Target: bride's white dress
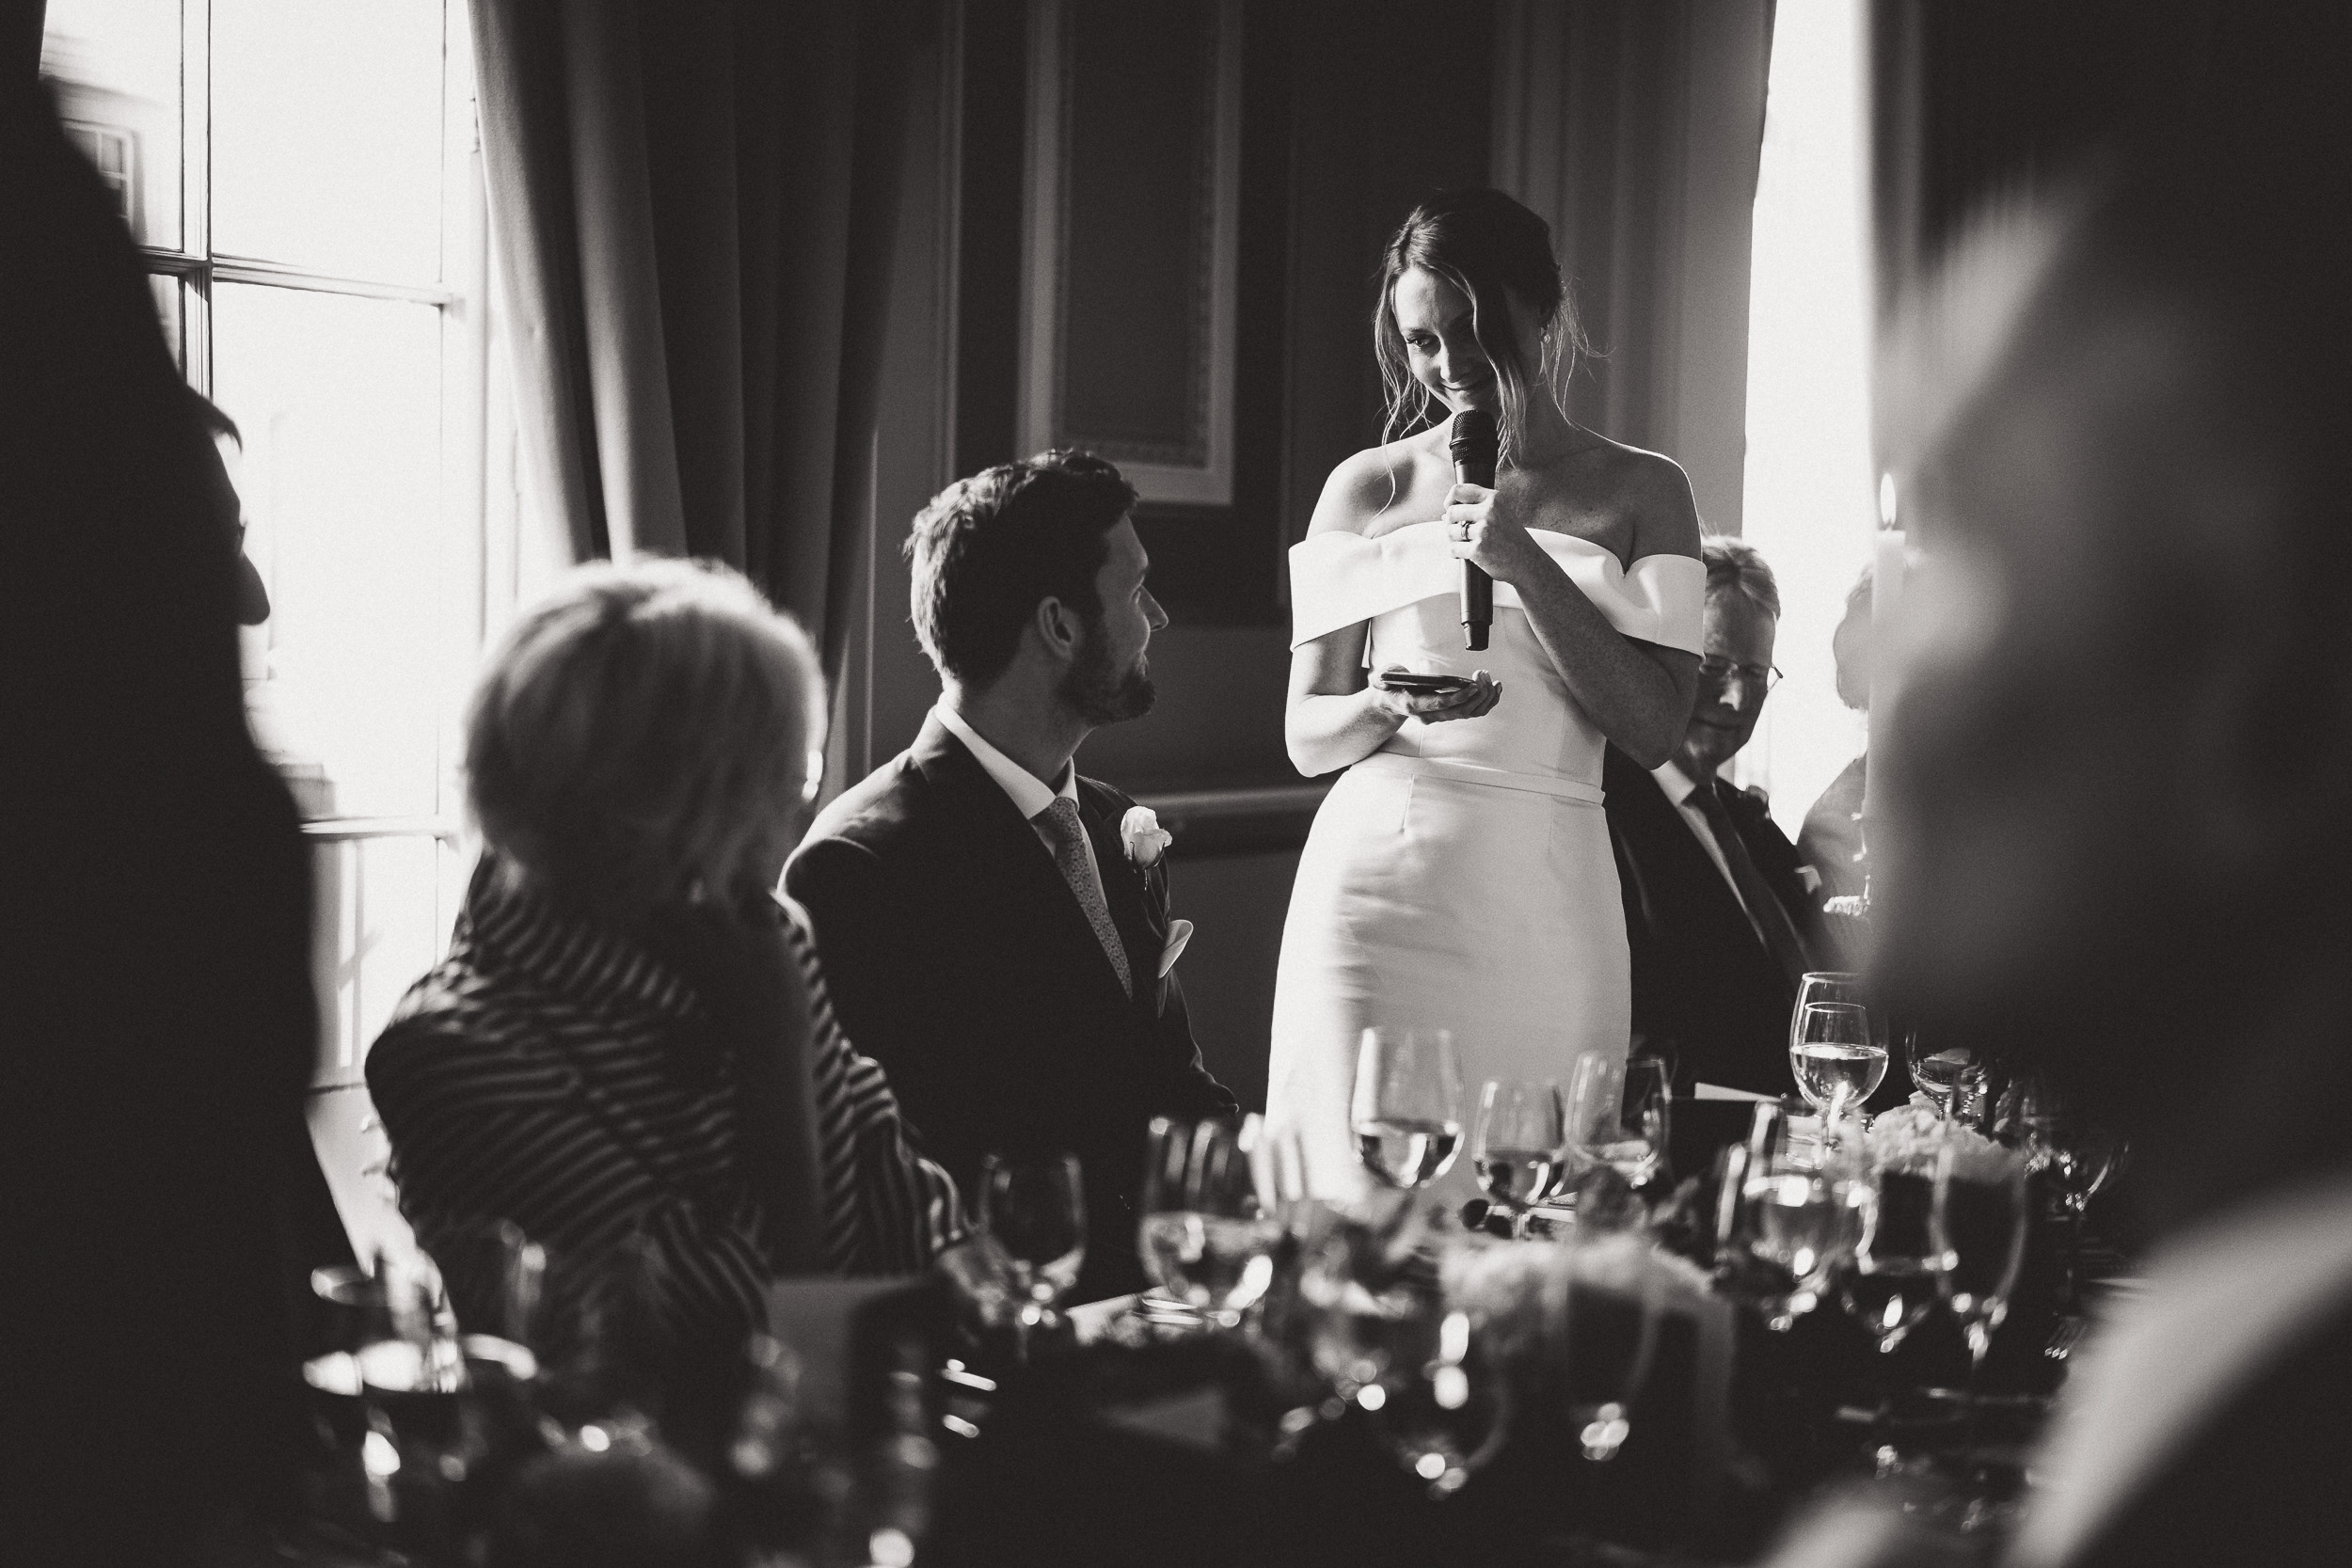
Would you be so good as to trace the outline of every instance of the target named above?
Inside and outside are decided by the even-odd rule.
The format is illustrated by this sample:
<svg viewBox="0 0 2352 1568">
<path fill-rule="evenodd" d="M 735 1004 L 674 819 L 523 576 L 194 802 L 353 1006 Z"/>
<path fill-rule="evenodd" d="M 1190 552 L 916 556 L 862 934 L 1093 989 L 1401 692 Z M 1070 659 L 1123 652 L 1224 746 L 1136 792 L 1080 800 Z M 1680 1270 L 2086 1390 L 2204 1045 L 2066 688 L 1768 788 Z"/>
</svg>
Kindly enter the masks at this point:
<svg viewBox="0 0 2352 1568">
<path fill-rule="evenodd" d="M 1557 1079 L 1565 1093 L 1581 1053 L 1626 1053 L 1629 1032 L 1629 955 L 1618 883 L 1602 803 L 1603 736 L 1568 693 L 1509 585 L 1497 583 L 1489 649 L 1464 651 L 1447 525 L 1431 520 L 1370 539 L 1339 531 L 1314 535 L 1291 550 L 1295 647 L 1342 627 L 1369 621 L 1367 666 L 1468 674 L 1483 667 L 1502 682 L 1502 699 L 1485 718 L 1432 724 L 1411 719 L 1382 749 L 1345 770 L 1321 806 L 1301 858 L 1283 935 L 1273 1015 L 1268 1124 L 1302 1134 L 1310 1181 L 1320 1196 L 1348 1196 L 1365 1182 L 1347 1121 L 1359 1038 L 1366 1025 L 1451 1029 L 1462 1057 L 1465 1091 L 1461 1153 L 1436 1191 L 1457 1198 L 1474 1192 L 1469 1147 L 1479 1087 L 1486 1078 Z M 1533 536 L 1621 634 L 1697 654 L 1705 568 L 1692 557 L 1648 555 L 1626 570 L 1612 550 L 1565 534 L 1540 530 Z"/>
</svg>

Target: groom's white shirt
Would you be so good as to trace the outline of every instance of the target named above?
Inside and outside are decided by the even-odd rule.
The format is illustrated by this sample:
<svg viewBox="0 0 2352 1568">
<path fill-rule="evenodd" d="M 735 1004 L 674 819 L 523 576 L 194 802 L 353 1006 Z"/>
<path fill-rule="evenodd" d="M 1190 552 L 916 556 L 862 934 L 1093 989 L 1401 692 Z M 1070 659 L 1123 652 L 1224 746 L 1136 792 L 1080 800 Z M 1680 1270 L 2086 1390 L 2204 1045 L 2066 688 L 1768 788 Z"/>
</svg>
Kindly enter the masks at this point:
<svg viewBox="0 0 2352 1568">
<path fill-rule="evenodd" d="M 970 752 L 1029 824 L 1050 858 L 1056 853 L 1055 839 L 1036 820 L 1058 798 L 1077 802 L 1074 762 L 1065 767 L 1058 788 L 1049 786 L 1000 752 L 944 699 L 932 709 L 935 716 Z M 1099 895 L 1103 892 L 1102 877 L 1089 833 L 1081 837 L 1088 866 Z"/>
</svg>

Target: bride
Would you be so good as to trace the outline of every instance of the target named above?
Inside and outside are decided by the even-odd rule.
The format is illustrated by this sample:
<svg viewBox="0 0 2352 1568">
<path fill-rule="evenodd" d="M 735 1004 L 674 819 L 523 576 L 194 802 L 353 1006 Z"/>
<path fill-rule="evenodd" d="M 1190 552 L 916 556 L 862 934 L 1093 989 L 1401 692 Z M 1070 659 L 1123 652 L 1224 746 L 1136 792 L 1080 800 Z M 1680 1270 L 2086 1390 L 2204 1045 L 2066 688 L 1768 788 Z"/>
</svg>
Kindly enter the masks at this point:
<svg viewBox="0 0 2352 1568">
<path fill-rule="evenodd" d="M 1268 1121 L 1298 1132 L 1317 1194 L 1345 1197 L 1364 1185 L 1347 1122 L 1359 1037 L 1365 1026 L 1451 1029 L 1463 1061 L 1466 1126 L 1485 1078 L 1568 1079 L 1581 1053 L 1626 1053 L 1629 1028 L 1629 957 L 1620 895 L 1601 800 L 1604 740 L 1647 768 L 1668 759 L 1690 721 L 1699 662 L 1704 573 L 1691 488 L 1677 464 L 1574 425 L 1562 408 L 1578 334 L 1544 220 L 1501 192 L 1474 189 L 1438 197 L 1411 213 L 1386 248 L 1373 338 L 1391 396 L 1387 435 L 1414 432 L 1346 459 L 1327 481 L 1305 540 L 1291 551 L 1295 623 L 1286 741 L 1293 763 L 1309 777 L 1345 768 L 1318 813 L 1301 860 L 1283 935 L 1273 1019 Z M 1454 483 L 1448 444 L 1454 415 L 1484 409 L 1502 433 L 1496 488 Z M 1491 650 L 1466 655 L 1457 614 L 1457 558 L 1474 562 L 1495 579 Z M 1385 683 L 1397 671 L 1468 677 L 1455 690 L 1416 693 Z M 1438 1190 L 1457 1197 L 1473 1189 L 1462 1157 Z"/>
</svg>

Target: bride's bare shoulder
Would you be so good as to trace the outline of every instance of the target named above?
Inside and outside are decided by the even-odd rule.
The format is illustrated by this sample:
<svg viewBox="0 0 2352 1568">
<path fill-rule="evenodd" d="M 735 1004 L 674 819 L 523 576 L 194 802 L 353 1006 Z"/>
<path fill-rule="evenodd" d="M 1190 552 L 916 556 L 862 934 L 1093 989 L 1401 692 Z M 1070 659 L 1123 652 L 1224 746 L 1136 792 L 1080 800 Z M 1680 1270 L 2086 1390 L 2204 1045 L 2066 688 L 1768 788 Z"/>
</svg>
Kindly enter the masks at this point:
<svg viewBox="0 0 2352 1568">
<path fill-rule="evenodd" d="M 1417 490 L 1427 489 L 1432 464 L 1442 464 L 1434 430 L 1357 452 L 1338 465 L 1328 476 L 1308 529 L 1309 535 L 1343 530 L 1371 537 L 1406 521 L 1422 520 L 1409 510 Z M 1422 508 L 1434 516 L 1435 511 L 1423 498 Z"/>
<path fill-rule="evenodd" d="M 1579 455 L 1584 467 L 1584 486 L 1594 501 L 1610 513 L 1631 517 L 1634 525 L 1631 557 L 1666 553 L 1698 556 L 1701 529 L 1690 481 L 1678 463 L 1666 455 L 1588 433 L 1595 445 Z"/>
</svg>

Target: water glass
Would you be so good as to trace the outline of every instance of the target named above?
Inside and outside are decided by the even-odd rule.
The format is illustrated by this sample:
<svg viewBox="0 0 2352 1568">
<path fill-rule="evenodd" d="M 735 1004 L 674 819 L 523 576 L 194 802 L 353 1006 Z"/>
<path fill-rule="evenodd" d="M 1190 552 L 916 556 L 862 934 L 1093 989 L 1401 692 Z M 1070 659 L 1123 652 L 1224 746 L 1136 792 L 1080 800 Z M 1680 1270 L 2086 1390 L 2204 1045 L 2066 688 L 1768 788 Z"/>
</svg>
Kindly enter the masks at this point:
<svg viewBox="0 0 2352 1568">
<path fill-rule="evenodd" d="M 1424 1187 L 1451 1166 L 1459 1148 L 1464 1091 L 1458 1056 L 1449 1031 L 1374 1028 L 1362 1032 L 1351 1106 L 1351 1125 L 1363 1164 L 1388 1187 L 1409 1191 Z"/>
<path fill-rule="evenodd" d="M 1791 1068 L 1798 1088 L 1809 1103 L 1823 1111 L 1833 1133 L 1848 1107 L 1864 1102 L 1883 1080 L 1887 1065 L 1886 1049 L 1873 1041 L 1869 1010 L 1859 1003 L 1824 1001 L 1804 1004 L 1799 1010 L 1790 1049 Z"/>
<path fill-rule="evenodd" d="M 1356 1399 L 1373 1430 L 1401 1464 L 1425 1484 L 1430 1497 L 1440 1500 L 1454 1494 L 1502 1446 L 1508 1413 L 1508 1384 L 1502 1369 L 1486 1353 L 1472 1315 L 1455 1304 L 1436 1301 L 1412 1325 L 1412 1349 L 1393 1361 L 1394 1375 L 1359 1389 Z"/>
<path fill-rule="evenodd" d="M 1511 1216 L 1515 1234 L 1523 1234 L 1527 1210 L 1551 1193 L 1560 1179 L 1567 1141 L 1565 1111 L 1558 1084 L 1549 1081 L 1490 1080 L 1483 1086 L 1473 1136 L 1472 1157 L 1480 1183 L 1499 1211 Z"/>
<path fill-rule="evenodd" d="M 1867 1221 L 1840 1287 L 1840 1301 L 1883 1354 L 1893 1354 L 1930 1312 L 1941 1295 L 1945 1250 L 1935 1238 L 1932 1216 L 1935 1179 L 1933 1169 L 1886 1167 L 1866 1178 L 1869 1197 Z"/>
<path fill-rule="evenodd" d="M 1184 1122 L 1159 1117 L 1152 1121 L 1139 1239 L 1143 1266 L 1163 1291 L 1219 1326 L 1232 1328 L 1264 1294 L 1273 1281 L 1276 1251 L 1282 1237 L 1282 1224 L 1261 1201 L 1251 1161 L 1232 1128 L 1220 1121 Z"/>
<path fill-rule="evenodd" d="M 1904 1034 L 1904 1053 L 1915 1088 L 1931 1101 L 1939 1115 L 1948 1121 L 1956 1117 L 1966 1119 L 1969 1106 L 1981 1100 L 1988 1080 L 1987 1068 L 1980 1052 L 1963 1044 L 1939 1043 L 1915 1028 Z"/>
<path fill-rule="evenodd" d="M 1638 1056 L 1623 1061 L 1595 1052 L 1579 1058 L 1572 1078 L 1568 1110 L 1571 1146 L 1588 1161 L 1611 1167 L 1635 1188 L 1650 1182 L 1662 1167 L 1667 1146 L 1671 1087 L 1665 1063 L 1653 1056 Z"/>
<path fill-rule="evenodd" d="M 1966 1332 L 1973 1366 L 1980 1366 L 1993 1334 L 2004 1320 L 2024 1256 L 2029 1214 L 2026 1188 L 2027 1161 L 2016 1152 L 1994 1146 L 1947 1141 L 1938 1156 L 1931 1210 L 1933 1233 L 1943 1262 L 1942 1295 Z"/>
<path fill-rule="evenodd" d="M 1765 1310 L 1769 1326 L 1779 1332 L 1793 1327 L 1794 1318 L 1811 1310 L 1865 1238 L 1872 1197 L 1868 1182 L 1845 1161 L 1830 1158 L 1776 1106 L 1760 1106 L 1747 1150 L 1733 1234 L 1737 1249 L 1751 1268 L 1751 1294 Z"/>
<path fill-rule="evenodd" d="M 1075 1282 L 1086 1256 L 1087 1224 L 1080 1163 L 1071 1154 L 1020 1160 L 992 1153 L 983 1160 L 977 1202 L 979 1239 L 993 1281 L 1016 1306 L 1018 1350 L 1025 1357 L 1029 1330 L 1055 1321 L 1054 1307 Z"/>
</svg>

